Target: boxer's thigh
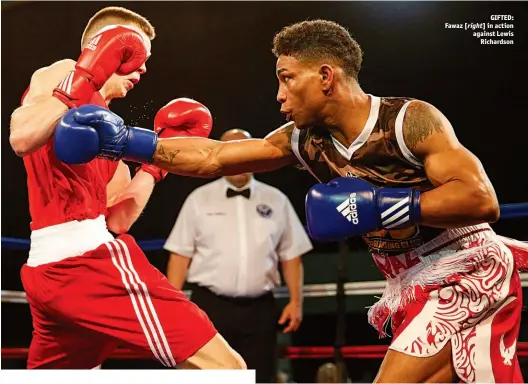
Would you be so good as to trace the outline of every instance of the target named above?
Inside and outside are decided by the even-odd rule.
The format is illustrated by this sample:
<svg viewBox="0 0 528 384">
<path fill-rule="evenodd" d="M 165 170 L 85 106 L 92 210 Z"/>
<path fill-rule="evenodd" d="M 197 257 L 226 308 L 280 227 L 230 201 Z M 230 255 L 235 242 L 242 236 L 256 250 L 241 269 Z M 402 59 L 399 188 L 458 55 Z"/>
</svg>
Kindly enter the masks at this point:
<svg viewBox="0 0 528 384">
<path fill-rule="evenodd" d="M 141 351 L 168 367 L 173 367 L 183 363 L 190 367 L 205 368 L 234 368 L 237 361 L 236 356 L 226 343 L 217 337 L 217 331 L 205 313 L 193 303 L 180 291 L 175 289 L 159 271 L 149 263 L 144 254 L 130 237 L 123 237 L 106 244 L 107 249 L 88 261 L 90 265 L 75 283 L 76 297 L 63 304 L 61 311 L 69 313 L 74 323 L 114 339 L 119 343 L 137 351 Z"/>
<path fill-rule="evenodd" d="M 233 350 L 222 336 L 218 333 L 201 348 L 183 362 L 178 365 L 179 368 L 184 369 L 248 369 L 243 359 L 240 354 Z"/>
<path fill-rule="evenodd" d="M 428 357 L 416 357 L 404 354 L 404 353 L 389 349 L 381 365 L 377 376 L 375 380 L 376 383 L 452 383 L 456 376 L 453 365 L 452 356 L 451 343 L 447 343 L 436 355 Z"/>
<path fill-rule="evenodd" d="M 517 356 L 517 339 L 520 325 L 522 305 L 522 297 L 510 296 L 497 310 L 477 324 L 474 329 L 462 331 L 457 343 L 453 343 L 455 366 L 458 376 L 467 381 L 507 383 L 513 383 L 523 382 L 523 378 L 521 373 Z"/>
<path fill-rule="evenodd" d="M 498 293 L 493 296 L 487 295 L 490 299 L 494 299 L 491 309 L 485 312 L 483 317 L 477 322 L 473 321 L 472 326 L 464 329 L 452 337 L 453 358 L 456 372 L 461 379 L 467 382 L 523 382 L 518 363 L 516 347 L 521 319 L 522 303 L 522 289 L 518 272 L 510 265 L 497 289 Z M 472 308 L 477 308 L 486 296 L 481 296 Z"/>
<path fill-rule="evenodd" d="M 183 293 L 174 289 L 167 280 L 160 278 L 157 284 L 145 284 L 137 295 L 131 295 L 131 301 L 135 301 L 133 312 L 129 307 L 127 311 L 122 313 L 127 314 L 130 320 L 121 335 L 115 334 L 121 341 L 149 352 L 164 365 L 172 367 L 203 369 L 234 369 L 238 367 L 237 356 L 225 341 L 218 333 L 204 312 L 193 303 L 188 300 Z M 118 306 L 126 308 L 126 302 Z"/>
<path fill-rule="evenodd" d="M 31 307 L 31 311 L 33 319 L 34 331 L 28 354 L 27 369 L 91 369 L 101 364 L 104 360 L 116 347 L 114 343 L 108 338 L 102 335 L 59 322 L 48 314 Z"/>
<path fill-rule="evenodd" d="M 112 298 L 113 304 L 104 321 L 106 328 L 103 332 L 109 334 L 131 348 L 142 350 L 166 366 L 193 369 L 236 369 L 240 367 L 238 356 L 220 336 L 205 313 L 193 303 L 188 300 L 183 293 L 177 290 L 158 272 L 160 276 L 157 280 L 150 278 L 148 282 L 141 280 L 142 273 L 138 272 L 138 283 L 136 288 L 132 288 L 128 297 Z"/>
</svg>

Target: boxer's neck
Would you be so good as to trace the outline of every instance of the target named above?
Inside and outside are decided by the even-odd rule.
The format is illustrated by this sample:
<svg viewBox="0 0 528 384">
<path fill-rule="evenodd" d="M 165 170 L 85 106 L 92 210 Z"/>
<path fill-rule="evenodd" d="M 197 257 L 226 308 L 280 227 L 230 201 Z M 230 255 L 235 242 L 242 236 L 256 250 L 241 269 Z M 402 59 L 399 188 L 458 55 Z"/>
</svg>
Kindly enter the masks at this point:
<svg viewBox="0 0 528 384">
<path fill-rule="evenodd" d="M 331 101 L 329 101 L 324 125 L 331 135 L 347 148 L 356 140 L 363 130 L 370 114 L 371 102 L 371 97 L 364 92 L 355 81 L 354 83 L 337 91 L 333 96 Z"/>
</svg>

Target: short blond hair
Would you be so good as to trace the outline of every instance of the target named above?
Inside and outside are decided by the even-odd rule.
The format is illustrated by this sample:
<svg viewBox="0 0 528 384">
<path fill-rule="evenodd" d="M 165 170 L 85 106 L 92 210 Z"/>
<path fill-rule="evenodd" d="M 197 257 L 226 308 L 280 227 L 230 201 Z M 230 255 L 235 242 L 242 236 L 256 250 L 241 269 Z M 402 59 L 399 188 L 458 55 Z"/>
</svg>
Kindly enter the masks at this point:
<svg viewBox="0 0 528 384">
<path fill-rule="evenodd" d="M 111 6 L 99 10 L 95 15 L 91 17 L 86 26 L 81 39 L 81 48 L 83 48 L 90 38 L 98 31 L 104 27 L 110 25 L 133 25 L 140 28 L 150 40 L 153 40 L 156 36 L 154 27 L 146 18 L 128 9 L 121 7 Z"/>
</svg>

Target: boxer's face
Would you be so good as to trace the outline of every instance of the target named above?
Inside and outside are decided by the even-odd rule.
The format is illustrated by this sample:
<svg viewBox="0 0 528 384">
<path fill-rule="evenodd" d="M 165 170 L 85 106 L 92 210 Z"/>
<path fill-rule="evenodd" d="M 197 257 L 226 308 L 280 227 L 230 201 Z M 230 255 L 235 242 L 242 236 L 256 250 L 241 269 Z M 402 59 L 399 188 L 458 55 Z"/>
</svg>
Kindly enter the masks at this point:
<svg viewBox="0 0 528 384">
<path fill-rule="evenodd" d="M 138 70 L 128 75 L 124 76 L 113 74 L 103 87 L 107 99 L 124 98 L 130 90 L 132 90 L 136 84 L 140 81 L 141 76 L 147 71 L 145 62 Z M 127 27 L 132 28 L 142 35 L 147 49 L 147 61 L 151 54 L 151 40 L 138 28 L 127 24 Z"/>
<path fill-rule="evenodd" d="M 327 100 L 322 81 L 322 76 L 317 65 L 303 62 L 291 56 L 279 56 L 276 66 L 276 73 L 279 80 L 279 87 L 277 96 L 277 100 L 281 105 L 281 113 L 285 114 L 288 121 L 294 121 L 295 125 L 300 129 L 309 127 L 323 120 L 322 112 Z"/>
</svg>

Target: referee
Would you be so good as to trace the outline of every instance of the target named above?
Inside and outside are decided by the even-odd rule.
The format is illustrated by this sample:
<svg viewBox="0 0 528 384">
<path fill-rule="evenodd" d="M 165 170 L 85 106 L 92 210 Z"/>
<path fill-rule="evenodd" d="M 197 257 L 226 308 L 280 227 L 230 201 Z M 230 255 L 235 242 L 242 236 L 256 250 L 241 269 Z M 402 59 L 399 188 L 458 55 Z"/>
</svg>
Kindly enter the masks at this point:
<svg viewBox="0 0 528 384">
<path fill-rule="evenodd" d="M 244 359 L 249 369 L 255 369 L 257 382 L 275 382 L 277 338 L 277 323 L 285 325 L 284 332 L 296 331 L 302 320 L 302 299 L 303 271 L 301 255 L 311 250 L 312 245 L 288 198 L 277 189 L 254 179 L 251 173 L 220 178 L 199 188 L 189 195 L 165 244 L 165 249 L 171 253 L 166 276 L 176 288 L 181 289 L 186 279 L 192 287 L 192 301 L 207 313 L 219 332 L 226 340 Z M 278 267 L 279 261 L 290 296 L 290 300 L 279 318 L 272 289 L 280 285 Z M 220 140 L 227 141 L 251 138 L 246 131 L 236 129 L 225 132 Z"/>
</svg>

